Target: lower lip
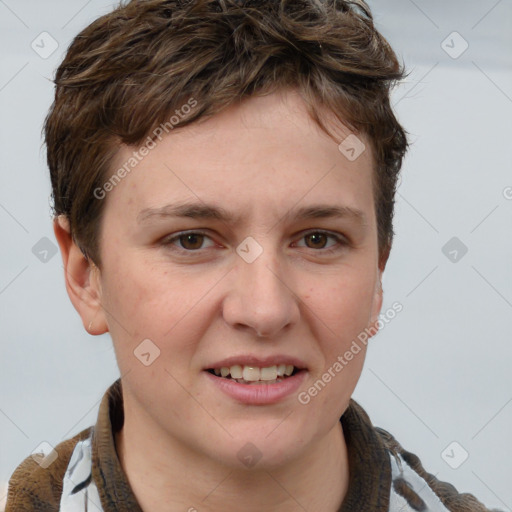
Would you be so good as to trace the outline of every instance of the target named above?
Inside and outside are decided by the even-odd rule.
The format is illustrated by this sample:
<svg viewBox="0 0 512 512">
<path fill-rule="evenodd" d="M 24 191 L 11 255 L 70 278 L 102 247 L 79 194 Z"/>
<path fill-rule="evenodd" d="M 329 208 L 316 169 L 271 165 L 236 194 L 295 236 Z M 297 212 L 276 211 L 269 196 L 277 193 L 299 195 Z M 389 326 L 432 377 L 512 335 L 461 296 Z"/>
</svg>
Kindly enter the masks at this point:
<svg viewBox="0 0 512 512">
<path fill-rule="evenodd" d="M 301 370 L 294 375 L 283 379 L 280 383 L 266 384 L 245 384 L 239 383 L 234 380 L 216 376 L 205 370 L 206 375 L 212 382 L 216 386 L 227 395 L 244 404 L 251 405 L 267 405 L 276 403 L 297 392 L 306 377 L 308 372 L 305 370 Z"/>
</svg>

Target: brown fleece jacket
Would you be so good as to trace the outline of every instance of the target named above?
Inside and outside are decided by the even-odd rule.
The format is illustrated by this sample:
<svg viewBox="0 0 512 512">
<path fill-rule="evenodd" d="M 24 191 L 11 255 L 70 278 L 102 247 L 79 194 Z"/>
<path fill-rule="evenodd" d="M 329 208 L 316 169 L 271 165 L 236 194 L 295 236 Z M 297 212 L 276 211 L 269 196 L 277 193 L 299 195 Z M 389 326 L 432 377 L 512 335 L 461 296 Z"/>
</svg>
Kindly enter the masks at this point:
<svg viewBox="0 0 512 512">
<path fill-rule="evenodd" d="M 426 472 L 417 456 L 404 450 L 391 434 L 372 425 L 366 412 L 352 399 L 348 408 L 340 419 L 347 445 L 350 473 L 348 490 L 339 512 L 362 512 L 436 511 L 432 508 L 427 508 L 421 496 L 414 491 L 405 473 L 393 480 L 390 458 L 400 456 L 403 463 L 424 480 L 431 496 L 451 512 L 490 512 L 471 494 L 459 494 L 453 485 L 437 480 L 433 475 Z M 47 469 L 43 469 L 33 457 L 27 457 L 14 472 L 9 483 L 6 512 L 55 512 L 60 510 L 60 502 L 63 491 L 63 479 L 74 449 L 78 442 L 92 437 L 92 464 L 91 477 L 83 483 L 82 487 L 91 483 L 97 487 L 103 512 L 142 512 L 119 461 L 115 446 L 114 433 L 122 428 L 124 419 L 121 383 L 119 379 L 106 392 L 101 404 L 96 425 L 85 430 L 56 446 L 58 457 Z M 400 500 L 405 500 L 406 506 L 390 509 L 390 498 L 392 494 Z"/>
</svg>

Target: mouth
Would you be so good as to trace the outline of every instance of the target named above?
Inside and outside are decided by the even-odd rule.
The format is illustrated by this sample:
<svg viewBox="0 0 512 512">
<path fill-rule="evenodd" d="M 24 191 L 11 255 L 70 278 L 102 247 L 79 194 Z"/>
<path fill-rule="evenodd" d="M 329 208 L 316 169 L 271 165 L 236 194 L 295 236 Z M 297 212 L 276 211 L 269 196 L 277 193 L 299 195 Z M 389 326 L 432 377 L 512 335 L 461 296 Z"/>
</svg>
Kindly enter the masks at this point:
<svg viewBox="0 0 512 512">
<path fill-rule="evenodd" d="M 217 390 L 236 402 L 245 405 L 253 405 L 262 406 L 276 404 L 284 400 L 290 400 L 298 391 L 308 377 L 308 369 L 302 360 L 292 356 L 275 354 L 264 357 L 253 355 L 238 355 L 214 362 L 204 368 L 204 374 Z"/>
<path fill-rule="evenodd" d="M 206 370 L 211 374 L 222 379 L 230 380 L 240 384 L 255 385 L 266 385 L 280 383 L 306 370 L 290 364 L 282 364 L 264 367 L 260 367 L 251 365 L 236 365 L 230 366 L 223 366 L 219 368 L 211 368 Z"/>
</svg>

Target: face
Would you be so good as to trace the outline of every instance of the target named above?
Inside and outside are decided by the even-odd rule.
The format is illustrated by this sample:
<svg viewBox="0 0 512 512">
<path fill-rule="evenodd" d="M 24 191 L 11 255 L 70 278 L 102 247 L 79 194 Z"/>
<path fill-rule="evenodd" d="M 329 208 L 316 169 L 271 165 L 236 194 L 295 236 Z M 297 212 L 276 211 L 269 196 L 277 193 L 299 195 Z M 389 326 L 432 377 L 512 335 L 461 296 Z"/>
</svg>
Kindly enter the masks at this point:
<svg viewBox="0 0 512 512">
<path fill-rule="evenodd" d="M 121 374 L 127 419 L 149 432 L 158 433 L 164 444 L 175 445 L 228 465 L 240 467 L 239 452 L 249 441 L 264 455 L 259 465 L 275 466 L 305 454 L 336 427 L 359 378 L 365 354 L 364 348 L 338 372 L 331 369 L 360 333 L 377 321 L 382 299 L 372 181 L 373 160 L 369 148 L 352 162 L 339 150 L 336 142 L 321 131 L 308 115 L 300 98 L 291 91 L 250 99 L 207 120 L 170 132 L 107 196 L 100 239 L 102 267 L 97 279 L 97 291 L 102 307 L 95 312 L 94 325 L 105 325 L 112 337 Z M 304 394 L 331 368 L 330 381 L 307 400 Z M 137 148 L 122 148 L 113 169 L 121 168 Z M 293 375 L 281 377 L 283 365 L 294 366 Z M 351 132 L 339 125 L 339 142 Z M 234 379 L 270 379 L 248 384 Z M 229 376 L 217 375 L 223 368 L 229 368 Z"/>
</svg>

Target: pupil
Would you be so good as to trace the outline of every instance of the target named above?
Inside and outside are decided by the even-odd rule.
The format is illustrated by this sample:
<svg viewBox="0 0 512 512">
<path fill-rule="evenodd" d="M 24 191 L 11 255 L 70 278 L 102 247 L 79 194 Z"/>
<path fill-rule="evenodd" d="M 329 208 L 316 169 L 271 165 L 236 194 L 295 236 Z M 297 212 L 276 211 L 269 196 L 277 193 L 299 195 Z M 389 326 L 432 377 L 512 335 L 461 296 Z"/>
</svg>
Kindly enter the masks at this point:
<svg viewBox="0 0 512 512">
<path fill-rule="evenodd" d="M 183 235 L 181 238 L 181 242 L 184 247 L 190 249 L 199 249 L 202 244 L 202 239 L 203 235 L 191 234 L 186 234 L 188 235 Z M 189 246 L 192 245 L 192 247 Z"/>
<path fill-rule="evenodd" d="M 325 242 L 325 235 L 324 235 L 320 233 L 315 233 L 310 235 L 309 236 L 310 240 L 312 240 L 314 245 L 315 243 L 317 246 L 319 241 L 321 242 L 319 243 L 323 246 L 324 244 L 320 243 L 322 242 L 322 238 L 324 239 L 323 241 Z"/>
</svg>

